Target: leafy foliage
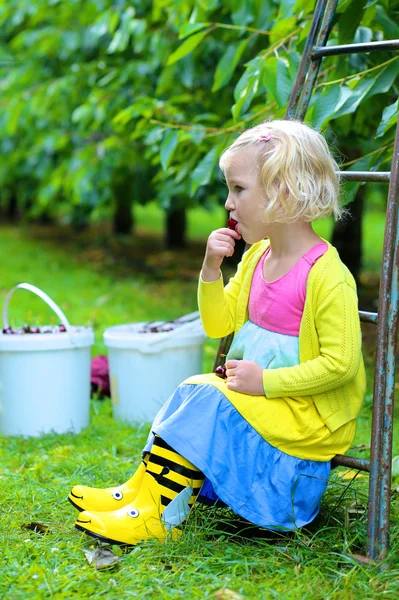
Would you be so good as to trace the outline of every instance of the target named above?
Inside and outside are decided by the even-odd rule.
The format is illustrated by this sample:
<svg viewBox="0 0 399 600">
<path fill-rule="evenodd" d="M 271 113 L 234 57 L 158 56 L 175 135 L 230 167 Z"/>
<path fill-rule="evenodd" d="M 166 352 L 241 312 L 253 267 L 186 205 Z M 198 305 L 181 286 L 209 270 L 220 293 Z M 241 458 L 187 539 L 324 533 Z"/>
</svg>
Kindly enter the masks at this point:
<svg viewBox="0 0 399 600">
<path fill-rule="evenodd" d="M 237 132 L 264 119 L 283 117 L 311 21 L 315 2 L 308 0 L 153 0 L 35 0 L 0 0 L 0 70 L 2 81 L 2 109 L 0 117 L 0 143 L 3 159 L 0 169 L 0 204 L 15 198 L 27 214 L 56 213 L 68 218 L 108 215 L 114 210 L 121 188 L 131 201 L 144 203 L 156 197 L 165 209 L 200 204 L 209 207 L 223 199 L 224 192 L 217 165 L 218 157 Z M 366 168 L 376 169 L 390 160 L 397 111 L 399 57 L 388 52 L 325 58 L 306 120 L 327 133 L 331 140 L 343 140 L 343 153 L 351 158 L 356 170 L 360 149 L 367 158 L 360 163 Z M 365 42 L 399 37 L 398 2 L 356 0 L 339 2 L 329 43 Z"/>
</svg>

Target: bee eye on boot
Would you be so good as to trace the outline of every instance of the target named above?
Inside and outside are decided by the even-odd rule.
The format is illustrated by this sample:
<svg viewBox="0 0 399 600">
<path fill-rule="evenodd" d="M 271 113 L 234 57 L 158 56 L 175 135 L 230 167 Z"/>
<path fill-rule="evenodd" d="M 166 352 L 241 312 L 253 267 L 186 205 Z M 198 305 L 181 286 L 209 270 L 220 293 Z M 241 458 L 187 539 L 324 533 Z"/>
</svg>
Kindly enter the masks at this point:
<svg viewBox="0 0 399 600">
<path fill-rule="evenodd" d="M 129 517 L 133 518 L 137 518 L 139 515 L 139 511 L 137 509 L 133 508 L 134 509 L 130 509 L 127 514 L 128 514 Z"/>
<path fill-rule="evenodd" d="M 123 497 L 123 493 L 119 491 L 114 491 L 116 492 L 113 492 L 112 496 L 115 500 L 120 501 Z"/>
</svg>

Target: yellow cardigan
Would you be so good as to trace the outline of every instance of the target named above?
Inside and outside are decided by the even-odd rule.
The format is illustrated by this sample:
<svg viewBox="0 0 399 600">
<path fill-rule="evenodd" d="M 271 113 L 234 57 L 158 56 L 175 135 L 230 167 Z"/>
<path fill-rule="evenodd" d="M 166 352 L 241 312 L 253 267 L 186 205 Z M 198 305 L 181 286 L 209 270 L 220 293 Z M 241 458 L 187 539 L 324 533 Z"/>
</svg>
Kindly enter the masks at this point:
<svg viewBox="0 0 399 600">
<path fill-rule="evenodd" d="M 323 422 L 331 433 L 358 417 L 365 390 L 365 373 L 361 349 L 361 333 L 358 312 L 358 302 L 355 282 L 349 271 L 341 261 L 335 248 L 328 244 L 328 250 L 311 268 L 307 282 L 306 299 L 299 334 L 299 365 L 291 367 L 263 370 L 263 383 L 266 399 L 287 398 L 293 399 L 310 396 Z M 255 267 L 269 245 L 268 239 L 255 244 L 244 254 L 235 275 L 224 288 L 222 278 L 212 283 L 199 282 L 198 301 L 202 321 L 206 334 L 212 338 L 219 338 L 238 331 L 248 318 L 248 305 L 251 282 Z M 255 429 L 262 429 L 254 422 Z M 187 382 L 196 382 L 194 377 Z M 296 415 L 292 415 L 292 426 Z M 353 426 L 351 438 L 355 434 Z"/>
</svg>

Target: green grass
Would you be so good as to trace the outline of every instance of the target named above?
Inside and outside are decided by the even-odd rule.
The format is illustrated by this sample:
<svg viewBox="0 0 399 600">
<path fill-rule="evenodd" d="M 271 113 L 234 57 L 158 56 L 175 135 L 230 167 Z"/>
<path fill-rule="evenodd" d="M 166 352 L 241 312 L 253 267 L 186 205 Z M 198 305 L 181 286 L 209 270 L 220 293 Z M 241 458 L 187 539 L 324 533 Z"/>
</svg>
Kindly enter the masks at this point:
<svg viewBox="0 0 399 600">
<path fill-rule="evenodd" d="M 29 439 L 0 437 L 0 538 L 1 542 L 0 593 L 1 598 L 84 598 L 203 599 L 216 597 L 234 600 L 234 596 L 214 594 L 226 587 L 246 599 L 281 598 L 285 600 L 398 598 L 399 594 L 399 500 L 397 491 L 392 494 L 391 550 L 384 570 L 372 565 L 361 566 L 349 555 L 364 552 L 366 526 L 367 476 L 351 481 L 342 478 L 343 469 L 334 472 L 319 516 L 308 530 L 299 531 L 292 538 L 282 535 L 272 540 L 246 540 L 226 529 L 226 524 L 235 527 L 230 512 L 197 507 L 188 520 L 178 541 L 161 544 L 155 541 L 140 544 L 132 552 L 122 554 L 120 564 L 112 571 L 97 571 L 86 562 L 83 550 L 95 546 L 94 541 L 73 529 L 75 511 L 65 500 L 70 487 L 77 482 L 100 486 L 123 482 L 137 465 L 149 426 L 133 427 L 113 420 L 111 401 L 91 400 L 91 425 L 80 434 L 50 435 Z M 138 235 L 132 244 L 124 239 L 112 243 L 102 234 L 72 236 L 55 230 L 0 227 L 0 303 L 14 283 L 25 280 L 41 287 L 62 307 L 73 324 L 92 324 L 96 335 L 95 353 L 103 352 L 102 333 L 110 325 L 124 322 L 173 317 L 196 309 L 196 275 L 201 263 L 204 239 L 193 240 L 185 254 L 163 252 L 157 239 L 147 237 L 153 217 L 138 215 Z M 52 314 L 28 292 L 18 291 L 10 306 L 11 319 L 18 325 L 27 320 L 49 322 Z M 367 355 L 368 393 L 360 418 L 353 453 L 363 458 L 368 457 L 368 449 L 361 446 L 370 442 L 371 380 L 372 359 Z M 194 216 L 196 236 L 206 235 L 216 224 L 216 215 L 198 214 Z M 367 232 L 368 239 L 375 240 L 367 248 L 368 269 L 379 262 L 375 221 L 371 216 L 372 230 Z M 211 370 L 216 342 L 206 342 L 204 356 L 204 370 Z M 43 536 L 22 527 L 34 521 L 48 525 L 48 531 Z M 398 436 L 396 430 L 394 453 L 399 455 Z M 330 225 L 326 221 L 322 235 L 328 235 Z M 182 269 L 175 269 L 178 262 L 182 262 Z"/>
</svg>

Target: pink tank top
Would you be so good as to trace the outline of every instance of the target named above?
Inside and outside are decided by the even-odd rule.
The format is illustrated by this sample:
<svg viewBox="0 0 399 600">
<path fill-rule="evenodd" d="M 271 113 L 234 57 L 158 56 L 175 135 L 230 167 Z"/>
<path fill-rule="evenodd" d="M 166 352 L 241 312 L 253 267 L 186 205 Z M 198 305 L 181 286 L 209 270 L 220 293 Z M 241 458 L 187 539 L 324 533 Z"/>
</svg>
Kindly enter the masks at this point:
<svg viewBox="0 0 399 600">
<path fill-rule="evenodd" d="M 328 250 L 327 243 L 323 242 L 314 246 L 291 268 L 289 272 L 279 279 L 268 283 L 263 277 L 263 269 L 264 261 L 270 249 L 268 249 L 259 261 L 255 269 L 252 281 L 249 300 L 249 317 L 252 322 L 270 331 L 298 337 L 306 296 L 306 285 L 309 272 L 314 263 Z"/>
</svg>

